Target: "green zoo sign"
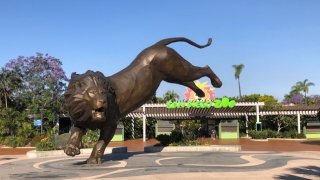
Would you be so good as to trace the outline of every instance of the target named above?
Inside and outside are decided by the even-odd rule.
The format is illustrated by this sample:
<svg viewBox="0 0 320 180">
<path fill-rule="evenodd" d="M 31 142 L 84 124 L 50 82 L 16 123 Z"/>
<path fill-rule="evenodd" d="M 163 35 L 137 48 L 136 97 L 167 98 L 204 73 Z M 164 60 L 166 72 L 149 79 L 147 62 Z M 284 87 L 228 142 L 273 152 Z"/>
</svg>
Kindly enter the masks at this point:
<svg viewBox="0 0 320 180">
<path fill-rule="evenodd" d="M 210 107 L 219 108 L 232 108 L 236 105 L 236 101 L 234 100 L 229 100 L 229 98 L 225 97 L 221 99 L 216 99 L 213 101 L 193 101 L 187 102 L 181 101 L 175 102 L 169 101 L 166 103 L 166 107 L 170 109 L 177 108 L 212 108 Z"/>
</svg>

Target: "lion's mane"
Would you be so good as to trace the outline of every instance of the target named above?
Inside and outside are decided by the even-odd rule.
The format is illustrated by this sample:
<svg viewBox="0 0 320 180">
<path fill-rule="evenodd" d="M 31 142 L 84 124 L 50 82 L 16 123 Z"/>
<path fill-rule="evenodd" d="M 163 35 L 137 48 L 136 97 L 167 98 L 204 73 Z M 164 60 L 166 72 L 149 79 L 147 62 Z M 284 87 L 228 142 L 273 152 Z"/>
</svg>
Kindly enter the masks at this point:
<svg viewBox="0 0 320 180">
<path fill-rule="evenodd" d="M 96 128 L 98 127 L 94 127 L 100 125 L 95 123 L 93 125 L 91 121 L 92 117 L 92 111 L 89 100 L 78 98 L 82 96 L 87 92 L 85 91 L 89 88 L 80 84 L 88 78 L 92 78 L 91 79 L 95 78 L 99 83 L 98 84 L 105 90 L 105 94 L 102 95 L 107 97 L 106 98 L 107 101 L 105 110 L 103 111 L 107 121 L 113 119 L 117 119 L 119 116 L 119 110 L 116 101 L 116 95 L 114 90 L 111 85 L 110 81 L 100 72 L 87 71 L 86 73 L 80 74 L 72 73 L 71 79 L 64 95 L 65 97 L 65 106 L 67 111 L 68 111 L 72 121 L 73 121 L 74 125 L 91 127 Z"/>
</svg>

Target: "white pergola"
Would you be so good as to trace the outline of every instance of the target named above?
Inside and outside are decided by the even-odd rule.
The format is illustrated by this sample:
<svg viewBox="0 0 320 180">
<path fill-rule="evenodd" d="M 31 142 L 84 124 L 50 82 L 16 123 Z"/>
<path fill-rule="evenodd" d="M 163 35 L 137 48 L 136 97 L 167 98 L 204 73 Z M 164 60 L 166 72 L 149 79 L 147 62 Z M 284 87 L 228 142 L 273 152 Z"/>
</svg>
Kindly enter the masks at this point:
<svg viewBox="0 0 320 180">
<path fill-rule="evenodd" d="M 301 115 L 316 116 L 319 111 L 320 106 L 285 106 L 278 110 L 274 110 L 270 111 L 266 110 L 261 111 L 260 107 L 265 105 L 264 102 L 237 102 L 234 108 L 219 108 L 219 109 L 211 107 L 212 108 L 184 108 L 168 109 L 165 104 L 145 104 L 140 108 L 128 114 L 127 117 L 132 117 L 132 126 L 134 131 L 134 123 L 133 118 L 143 118 L 143 141 L 146 142 L 146 121 L 148 117 L 155 118 L 161 120 L 172 120 L 193 119 L 196 117 L 204 117 L 208 119 L 229 118 L 235 118 L 246 117 L 248 122 L 248 116 L 256 116 L 256 122 L 259 123 L 260 121 L 260 116 L 269 115 L 297 115 L 297 129 L 298 133 L 301 133 L 300 120 L 301 122 Z"/>
<path fill-rule="evenodd" d="M 143 118 L 143 141 L 146 142 L 146 121 L 147 117 L 150 117 L 162 120 L 165 119 L 188 119 L 192 118 L 196 116 L 202 115 L 208 118 L 232 118 L 244 116 L 253 115 L 248 113 L 247 111 L 255 107 L 254 115 L 256 116 L 256 121 L 259 122 L 260 120 L 260 106 L 264 106 L 264 102 L 241 102 L 236 104 L 234 108 L 240 110 L 236 111 L 224 111 L 223 108 L 219 109 L 215 108 L 186 108 L 168 109 L 166 104 L 145 104 L 140 108 L 128 114 L 127 117 L 132 118 L 132 129 L 134 132 L 134 123 L 133 118 Z M 232 108 L 224 108 L 229 110 Z M 134 133 L 133 136 L 134 138 Z"/>
</svg>

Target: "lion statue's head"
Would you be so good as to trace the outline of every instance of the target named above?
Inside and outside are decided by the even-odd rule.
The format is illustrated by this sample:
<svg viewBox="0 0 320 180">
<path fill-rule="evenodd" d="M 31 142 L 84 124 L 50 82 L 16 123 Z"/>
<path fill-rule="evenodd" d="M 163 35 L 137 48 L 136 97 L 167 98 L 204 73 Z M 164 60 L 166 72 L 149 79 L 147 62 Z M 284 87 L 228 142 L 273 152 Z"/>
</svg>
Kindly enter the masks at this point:
<svg viewBox="0 0 320 180">
<path fill-rule="evenodd" d="M 84 125 L 88 126 L 88 123 L 92 124 L 98 124 L 107 120 L 110 115 L 108 109 L 110 104 L 114 103 L 115 96 L 114 92 L 110 86 L 105 76 L 100 72 L 87 71 L 86 73 L 80 75 L 78 74 L 72 73 L 71 79 L 67 89 L 65 93 L 65 97 L 66 101 L 65 105 L 69 113 L 69 114 L 75 125 Z"/>
</svg>

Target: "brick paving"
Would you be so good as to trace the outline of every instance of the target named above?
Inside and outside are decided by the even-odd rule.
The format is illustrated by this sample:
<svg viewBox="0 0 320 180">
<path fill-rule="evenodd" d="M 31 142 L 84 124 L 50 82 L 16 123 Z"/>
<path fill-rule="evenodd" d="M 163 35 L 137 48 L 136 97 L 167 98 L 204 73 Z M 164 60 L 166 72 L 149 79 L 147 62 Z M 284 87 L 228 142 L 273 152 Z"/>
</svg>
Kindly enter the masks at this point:
<svg viewBox="0 0 320 180">
<path fill-rule="evenodd" d="M 144 143 L 142 139 L 132 139 L 134 140 L 129 140 L 121 142 L 110 142 L 108 146 L 110 147 L 114 147 L 125 146 L 127 147 L 129 152 L 133 152 L 144 151 L 144 147 L 151 146 L 152 146 L 158 143 L 158 141 L 154 139 L 150 139 L 145 142 Z"/>
<path fill-rule="evenodd" d="M 244 138 L 239 139 L 235 140 L 218 140 L 220 139 L 213 140 L 209 138 L 202 138 L 198 140 L 202 143 L 200 144 L 213 145 L 241 145 L 242 151 L 277 151 L 281 152 L 304 151 L 320 151 L 320 139 L 312 140 L 277 140 L 273 139 L 266 141 L 257 141 Z M 145 146 L 152 146 L 158 143 L 158 141 L 154 139 L 150 139 L 145 142 L 142 141 L 142 139 L 136 139 L 132 140 L 128 140 L 123 142 L 112 142 L 107 146 L 112 147 L 126 146 L 129 152 L 143 151 Z M 32 147 L 14 148 L 0 147 L 0 155 L 15 155 L 24 154 L 29 151 L 36 149 Z"/>
<path fill-rule="evenodd" d="M 203 138 L 198 140 L 202 143 L 200 144 L 215 145 L 241 145 L 242 151 L 281 151 L 279 152 L 286 151 L 320 151 L 320 139 L 314 140 L 275 140 L 273 139 L 266 141 L 265 140 L 259 141 L 242 138 L 235 140 L 218 140 L 220 139 L 213 140 L 209 138 Z M 147 140 L 146 142 L 143 142 L 142 139 L 136 139 L 134 140 L 130 140 L 122 142 L 112 142 L 108 145 L 111 147 L 122 146 L 127 146 L 129 151 L 143 151 L 143 147 L 150 146 L 157 144 L 158 142 L 154 139 Z"/>
</svg>

